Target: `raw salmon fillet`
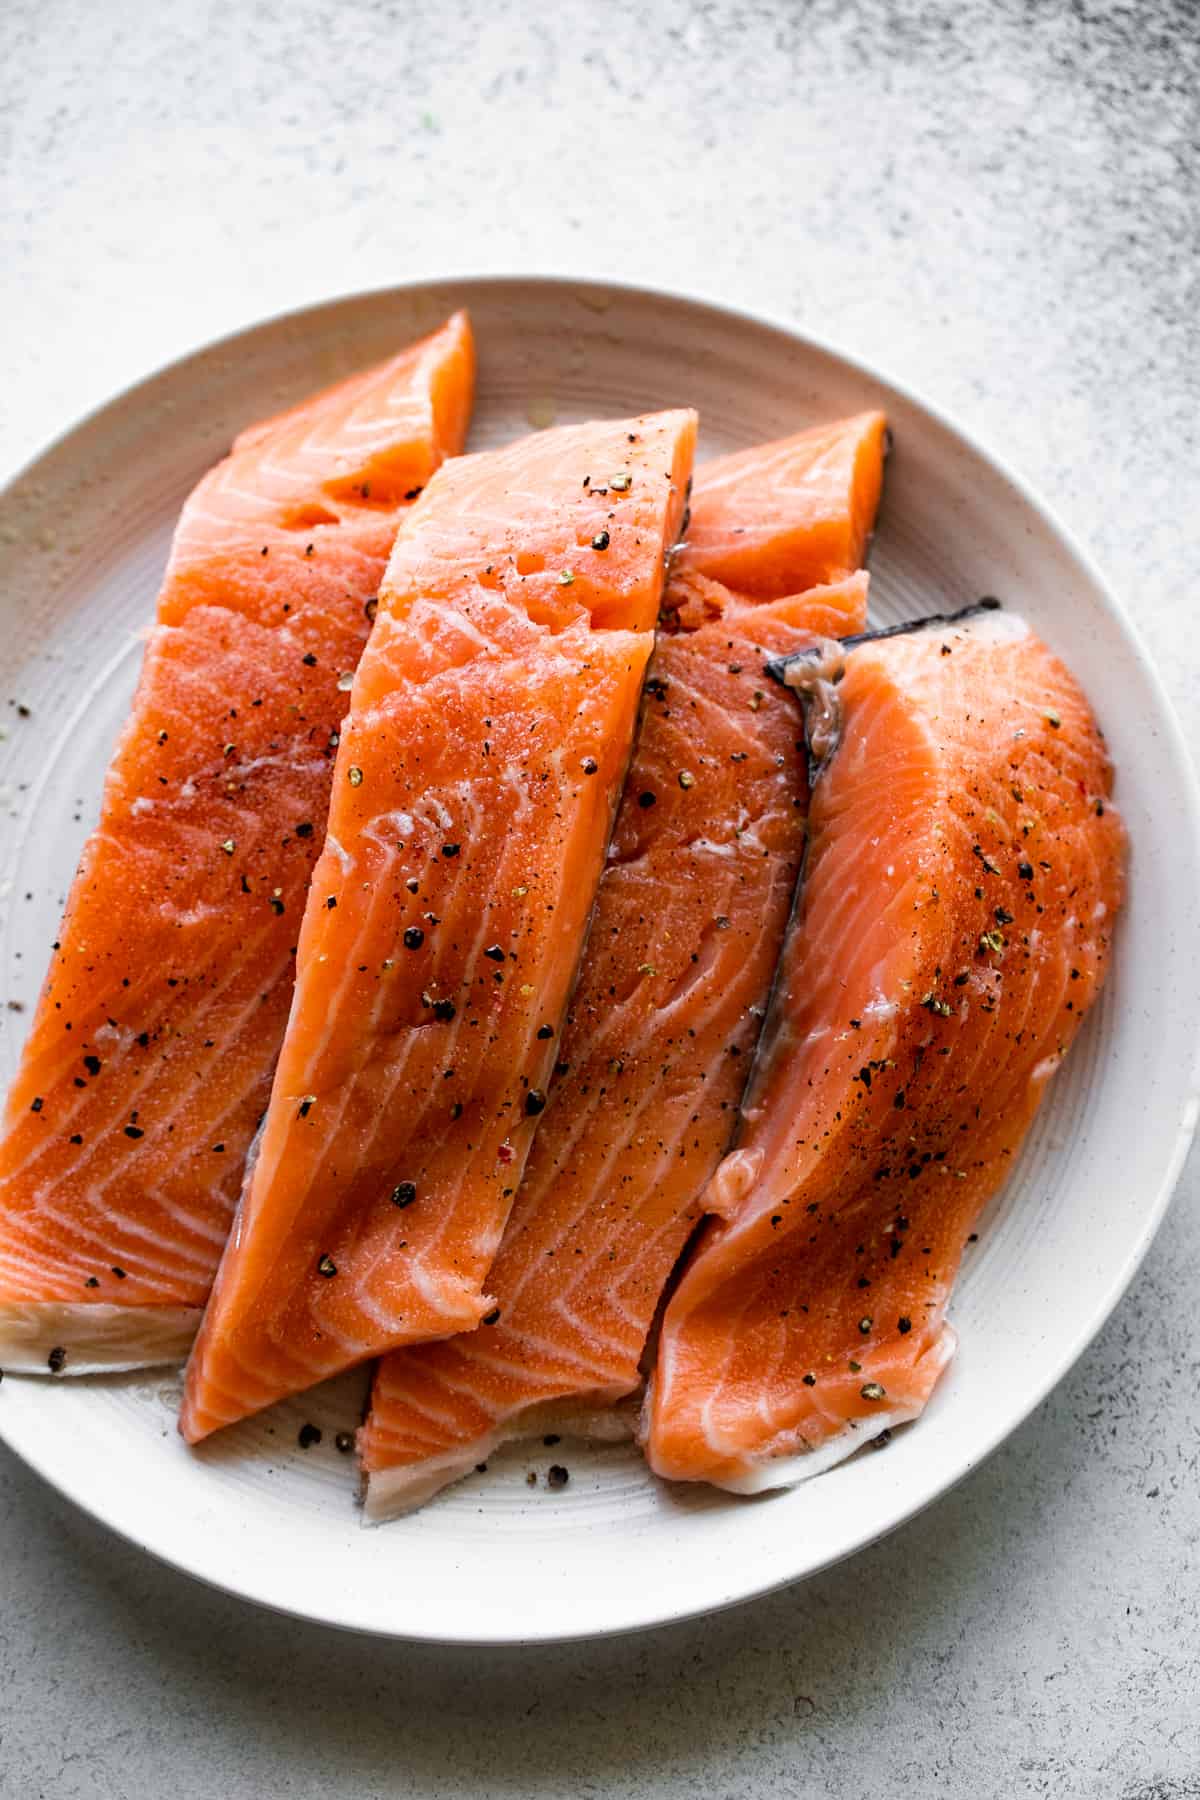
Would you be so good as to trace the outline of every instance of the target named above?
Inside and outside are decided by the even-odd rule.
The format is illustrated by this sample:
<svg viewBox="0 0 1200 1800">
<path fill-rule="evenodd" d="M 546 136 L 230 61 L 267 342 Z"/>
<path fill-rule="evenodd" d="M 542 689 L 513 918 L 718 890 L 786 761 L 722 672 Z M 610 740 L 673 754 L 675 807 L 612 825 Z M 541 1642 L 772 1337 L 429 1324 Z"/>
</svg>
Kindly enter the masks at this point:
<svg viewBox="0 0 1200 1800">
<path fill-rule="evenodd" d="M 791 667 L 827 730 L 840 712 L 840 736 L 813 789 L 804 890 L 746 1103 L 740 1139 L 709 1185 L 709 1222 L 666 1309 L 643 1427 L 648 1458 L 659 1475 L 751 1492 L 804 1479 L 921 1411 L 955 1347 L 944 1313 L 965 1241 L 982 1207 L 1004 1179 L 1049 1084 L 1104 978 L 1123 885 L 1124 829 L 1109 800 L 1112 769 L 1086 700 L 1064 667 L 1018 618 L 996 612 L 959 625 L 828 651 L 826 675 L 844 665 L 844 680 L 831 690 L 811 664 Z"/>
<path fill-rule="evenodd" d="M 367 1423 L 359 1436 L 369 1519 L 412 1508 L 483 1460 L 500 1440 L 558 1428 L 593 1436 L 628 1436 L 632 1420 L 615 1405 L 640 1385 L 639 1363 L 664 1285 L 699 1215 L 699 1197 L 729 1142 L 783 937 L 802 851 L 807 793 L 803 738 L 794 698 L 763 677 L 764 656 L 865 625 L 867 576 L 758 605 L 689 569 L 686 550 L 669 587 L 636 747 L 548 1104 L 489 1284 L 499 1315 L 471 1334 L 395 1352 L 380 1364 Z M 822 514 L 803 485 L 811 462 L 811 433 L 701 468 L 696 478 L 689 535 L 703 542 L 709 493 L 723 492 L 720 516 L 728 528 L 736 504 L 746 527 L 761 528 L 765 567 L 741 564 L 764 587 L 804 571 L 822 546 L 838 535 L 838 521 L 864 516 L 860 490 L 879 496 L 879 470 L 844 458 L 845 485 L 827 484 Z M 726 492 L 721 474 L 732 462 L 738 479 Z M 863 423 L 853 419 L 843 429 L 857 440 Z M 869 436 L 881 457 L 882 428 Z"/>
<path fill-rule="evenodd" d="M 767 447 L 756 446 L 701 466 L 696 474 L 688 539 L 679 561 L 679 572 L 707 576 L 743 593 L 772 599 L 840 579 L 862 566 L 880 500 L 887 428 L 884 414 L 876 411 L 817 426 Z"/>
<path fill-rule="evenodd" d="M 443 456 L 462 447 L 473 388 L 473 351 L 467 318 L 460 314 L 429 339 L 237 438 L 231 454 L 201 481 L 182 511 L 131 714 L 108 769 L 100 822 L 83 852 L 29 1040 L 8 1103 L 0 1154 L 0 1365 L 70 1374 L 182 1358 L 194 1332 L 228 1231 L 249 1144 L 265 1106 L 292 993 L 294 949 L 311 872 L 322 842 L 337 734 L 398 521 Z"/>
<path fill-rule="evenodd" d="M 498 451 L 446 464 L 398 537 L 339 747 L 326 847 L 317 866 L 301 935 L 295 1000 L 256 1159 L 188 1371 L 181 1427 L 190 1441 L 389 1348 L 475 1326 L 494 1304 L 483 1289 L 540 1114 L 628 760 L 669 550 L 681 523 L 694 443 L 695 414 L 683 411 L 550 430 Z"/>
<path fill-rule="evenodd" d="M 488 1286 L 497 1306 L 489 1324 L 449 1340 L 395 1352 L 381 1363 L 360 1444 L 370 1518 L 418 1505 L 447 1482 L 469 1472 L 504 1438 L 569 1427 L 588 1435 L 628 1435 L 628 1423 L 604 1412 L 639 1386 L 639 1361 L 662 1289 L 699 1215 L 699 1196 L 729 1142 L 786 922 L 803 848 L 806 788 L 794 701 L 763 678 L 763 652 L 792 650 L 835 624 L 858 629 L 865 616 L 865 575 L 812 595 L 753 607 L 729 597 L 728 612 L 695 632 L 659 641 L 639 744 L 626 786 L 548 1106 Z"/>
</svg>

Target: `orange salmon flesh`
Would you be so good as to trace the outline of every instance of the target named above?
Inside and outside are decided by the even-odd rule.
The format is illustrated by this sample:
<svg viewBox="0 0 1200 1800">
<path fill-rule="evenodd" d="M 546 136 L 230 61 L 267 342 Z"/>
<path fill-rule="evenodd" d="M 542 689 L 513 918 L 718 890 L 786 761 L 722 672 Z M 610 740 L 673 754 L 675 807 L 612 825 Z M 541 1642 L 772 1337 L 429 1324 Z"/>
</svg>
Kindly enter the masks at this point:
<svg viewBox="0 0 1200 1800">
<path fill-rule="evenodd" d="M 488 1284 L 497 1304 L 488 1324 L 445 1342 L 397 1351 L 381 1364 L 360 1446 L 371 1518 L 413 1506 L 481 1461 L 502 1439 L 558 1427 L 607 1437 L 629 1427 L 616 1405 L 640 1385 L 639 1364 L 663 1287 L 700 1214 L 700 1195 L 730 1139 L 784 932 L 802 851 L 807 798 L 802 735 L 796 701 L 763 675 L 763 658 L 811 640 L 812 634 L 862 631 L 866 621 L 866 575 L 793 597 L 749 602 L 695 570 L 685 547 L 664 600 L 664 626 L 649 677 L 639 744 L 629 774 L 545 1118 Z M 827 459 L 818 501 L 813 492 L 811 433 L 700 468 L 693 496 L 687 543 L 704 543 L 710 495 L 721 493 L 720 517 L 730 532 L 770 517 L 777 531 L 741 563 L 765 593 L 814 567 L 826 543 L 848 541 L 841 528 L 879 494 L 880 470 L 856 451 L 865 442 L 882 458 L 883 421 L 872 416 L 845 422 L 852 449 Z"/>
<path fill-rule="evenodd" d="M 45 1371 L 49 1354 L 67 1375 L 181 1358 L 194 1332 L 230 1225 L 249 1146 L 266 1103 L 291 1000 L 296 945 L 311 875 L 321 849 L 338 733 L 397 525 L 444 457 L 462 448 L 471 404 L 475 361 L 469 325 L 461 313 L 427 340 L 239 436 L 230 455 L 199 483 L 182 512 L 131 712 L 108 770 L 99 824 L 84 848 L 35 1018 L 10 1095 L 0 1145 L 0 1366 Z"/>
<path fill-rule="evenodd" d="M 400 1345 L 474 1328 L 494 1303 L 484 1288 L 544 1102 L 629 756 L 669 551 L 682 521 L 697 421 L 680 411 L 542 432 L 507 448 L 445 464 L 401 530 L 380 594 L 378 621 L 358 672 L 337 758 L 326 846 L 316 868 L 300 937 L 296 992 L 256 1159 L 187 1374 L 181 1428 L 191 1441 L 334 1373 Z"/>
<path fill-rule="evenodd" d="M 0 1131 L 0 1368 L 79 1375 L 187 1360 L 179 1430 L 193 1444 L 349 1368 L 377 1364 L 357 1447 L 368 1522 L 416 1508 L 516 1437 L 635 1438 L 655 1476 L 752 1494 L 806 1480 L 920 1416 L 956 1351 L 947 1311 L 963 1255 L 1108 973 L 1128 854 L 1104 738 L 1076 681 L 1021 617 L 992 603 L 892 632 L 867 632 L 868 557 L 890 435 L 878 411 L 829 422 L 692 468 L 698 419 L 689 408 L 561 426 L 465 456 L 476 374 L 471 326 L 461 312 L 420 343 L 243 432 L 182 508 L 129 719 L 117 741 Z"/>
<path fill-rule="evenodd" d="M 1111 765 L 1085 699 L 1066 670 L 1018 617 L 997 612 L 951 628 L 867 643 L 847 653 L 836 698 L 841 736 L 814 788 L 801 906 L 785 952 L 737 1143 L 705 1195 L 710 1218 L 666 1310 L 642 1431 L 651 1468 L 672 1480 L 705 1480 L 748 1493 L 812 1475 L 923 1409 L 955 1346 L 944 1314 L 965 1242 L 983 1206 L 1001 1182 L 1106 973 L 1123 886 L 1125 831 L 1111 803 Z"/>
</svg>

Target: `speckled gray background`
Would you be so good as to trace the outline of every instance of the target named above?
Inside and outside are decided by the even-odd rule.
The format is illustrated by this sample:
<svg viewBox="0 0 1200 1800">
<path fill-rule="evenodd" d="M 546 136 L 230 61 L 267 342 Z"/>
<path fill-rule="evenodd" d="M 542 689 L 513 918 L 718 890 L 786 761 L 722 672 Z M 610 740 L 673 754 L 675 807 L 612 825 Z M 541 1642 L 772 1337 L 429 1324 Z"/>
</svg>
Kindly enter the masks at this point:
<svg viewBox="0 0 1200 1800">
<path fill-rule="evenodd" d="M 0 11 L 4 356 L 0 461 L 8 469 L 75 416 L 161 361 L 259 315 L 350 288 L 455 271 L 561 270 L 663 283 L 777 312 L 861 352 L 952 411 L 1026 473 L 1100 556 L 1149 641 L 1193 739 L 1200 686 L 1198 407 L 1200 403 L 1200 10 L 1195 1 L 842 0 L 510 6 L 484 0 L 255 0 L 254 5 L 84 0 L 3 0 Z M 1028 1794 L 1158 1800 L 1200 1796 L 1200 1373 L 1195 1330 L 1200 1254 L 1194 1162 L 1145 1270 L 1087 1361 L 990 1465 L 895 1538 L 801 1588 L 717 1619 L 594 1648 L 472 1654 L 378 1645 L 258 1614 L 152 1565 L 75 1512 L 0 1451 L 0 1793 L 4 1800 L 374 1800 L 374 1796 L 867 1797 L 922 1793 L 995 1800 Z"/>
</svg>

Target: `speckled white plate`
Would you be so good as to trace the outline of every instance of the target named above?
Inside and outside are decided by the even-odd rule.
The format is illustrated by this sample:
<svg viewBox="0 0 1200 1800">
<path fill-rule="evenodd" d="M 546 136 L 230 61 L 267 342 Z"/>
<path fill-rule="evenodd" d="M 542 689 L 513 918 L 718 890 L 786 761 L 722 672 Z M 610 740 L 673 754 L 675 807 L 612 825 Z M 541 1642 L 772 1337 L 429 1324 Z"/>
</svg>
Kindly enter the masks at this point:
<svg viewBox="0 0 1200 1800">
<path fill-rule="evenodd" d="M 948 422 L 877 375 L 783 328 L 679 298 L 607 286 L 519 278 L 416 287 L 353 298 L 259 326 L 170 367 L 103 409 L 50 449 L 0 497 L 0 607 L 3 999 L 25 1006 L 3 1014 L 0 1072 L 10 1078 L 78 851 L 96 810 L 110 744 L 127 707 L 174 520 L 188 490 L 241 426 L 398 347 L 465 302 L 482 349 L 475 447 L 560 420 L 688 403 L 701 409 L 703 454 L 720 452 L 871 405 L 887 408 L 896 437 L 871 564 L 873 616 L 884 622 L 994 593 L 1024 612 L 1081 676 L 1111 741 L 1134 856 L 1113 978 L 966 1262 L 951 1308 L 962 1349 L 921 1422 L 806 1486 L 754 1501 L 656 1485 L 630 1447 L 559 1446 L 572 1475 L 565 1491 L 546 1489 L 547 1450 L 514 1446 L 417 1515 L 371 1531 L 359 1526 L 352 1459 L 336 1451 L 335 1434 L 358 1423 L 365 1378 L 351 1375 L 188 1452 L 173 1429 L 177 1384 L 171 1374 L 58 1382 L 10 1377 L 0 1385 L 0 1431 L 11 1446 L 63 1492 L 133 1541 L 192 1574 L 261 1603 L 343 1626 L 402 1637 L 478 1643 L 567 1638 L 633 1629 L 723 1606 L 809 1574 L 895 1527 L 960 1479 L 1017 1426 L 1089 1344 L 1130 1281 L 1163 1214 L 1196 1119 L 1198 1085 L 1200 828 L 1190 764 L 1157 679 L 1105 585 L 1041 504 Z M 321 1445 L 301 1451 L 296 1432 L 305 1420 L 322 1427 Z"/>
</svg>

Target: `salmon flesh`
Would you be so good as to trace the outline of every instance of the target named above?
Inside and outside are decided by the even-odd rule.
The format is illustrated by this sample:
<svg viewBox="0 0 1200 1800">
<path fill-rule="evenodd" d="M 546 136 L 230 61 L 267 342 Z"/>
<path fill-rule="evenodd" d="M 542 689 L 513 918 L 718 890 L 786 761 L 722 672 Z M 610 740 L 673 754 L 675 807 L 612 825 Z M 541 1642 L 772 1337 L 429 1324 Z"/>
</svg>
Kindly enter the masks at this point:
<svg viewBox="0 0 1200 1800">
<path fill-rule="evenodd" d="M 641 726 L 546 1112 L 488 1285 L 497 1307 L 486 1325 L 443 1342 L 396 1351 L 381 1364 L 359 1444 L 371 1520 L 409 1509 L 480 1462 L 504 1439 L 555 1430 L 594 1437 L 628 1435 L 637 1413 L 621 1403 L 637 1391 L 648 1333 L 670 1272 L 699 1217 L 702 1191 L 730 1141 L 784 934 L 803 847 L 807 792 L 803 738 L 793 699 L 764 676 L 764 660 L 825 635 L 863 630 L 868 581 L 864 573 L 790 597 L 786 585 L 820 567 L 830 542 L 860 553 L 879 493 L 885 427 L 877 414 L 821 429 L 822 474 L 816 482 L 810 432 L 705 466 L 697 472 L 687 536 L 670 583 Z M 767 600 L 740 597 L 695 566 L 714 539 L 710 507 L 730 539 L 749 534 L 757 547 L 738 566 Z"/>
<path fill-rule="evenodd" d="M 546 431 L 499 450 L 446 463 L 402 528 L 380 594 L 378 620 L 358 671 L 338 753 L 326 844 L 315 871 L 300 937 L 295 998 L 255 1161 L 187 1373 L 181 1428 L 190 1441 L 393 1347 L 476 1327 L 496 1304 L 484 1287 L 543 1107 L 631 747 L 667 560 L 682 520 L 694 446 L 695 414 L 678 411 Z"/>
<path fill-rule="evenodd" d="M 661 1476 L 752 1492 L 805 1479 L 921 1412 L 956 1346 L 945 1312 L 965 1244 L 982 1208 L 1006 1177 L 1047 1090 L 1106 975 L 1123 885 L 1125 832 L 1110 799 L 1112 772 L 1101 734 L 1074 678 L 1018 617 L 998 612 L 792 660 L 787 673 L 822 728 L 802 892 L 736 1142 L 704 1196 L 710 1216 L 666 1309 L 642 1431 L 650 1466 Z"/>
<path fill-rule="evenodd" d="M 9 1098 L 0 1147 L 0 1366 L 74 1375 L 182 1359 L 195 1331 L 229 1228 L 250 1144 L 265 1106 L 292 996 L 295 948 L 310 878 L 321 849 L 338 733 L 398 523 L 443 457 L 461 449 L 471 404 L 474 360 L 469 324 L 461 313 L 428 339 L 242 435 L 184 505 L 132 708 L 107 773 L 100 822 L 84 847 L 30 1035 Z"/>
</svg>

